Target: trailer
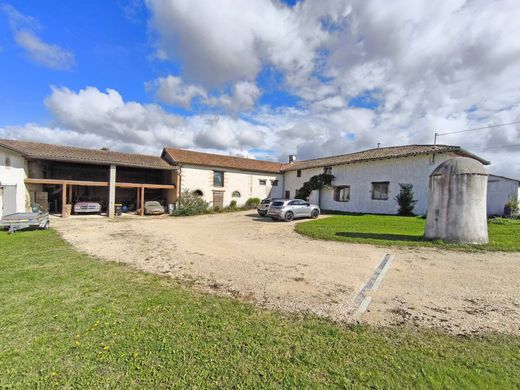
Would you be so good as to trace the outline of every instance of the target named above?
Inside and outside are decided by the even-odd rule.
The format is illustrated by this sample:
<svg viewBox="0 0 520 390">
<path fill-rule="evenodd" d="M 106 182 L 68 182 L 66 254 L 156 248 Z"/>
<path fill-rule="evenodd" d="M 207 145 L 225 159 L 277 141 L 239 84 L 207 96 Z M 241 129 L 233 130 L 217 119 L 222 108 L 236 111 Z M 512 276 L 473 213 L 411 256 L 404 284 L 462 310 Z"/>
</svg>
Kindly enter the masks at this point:
<svg viewBox="0 0 520 390">
<path fill-rule="evenodd" d="M 36 205 L 37 206 L 33 206 L 33 212 L 23 212 L 6 215 L 0 220 L 0 229 L 7 229 L 10 234 L 16 231 L 26 229 L 49 229 L 49 213 L 42 210 L 40 206 Z"/>
</svg>

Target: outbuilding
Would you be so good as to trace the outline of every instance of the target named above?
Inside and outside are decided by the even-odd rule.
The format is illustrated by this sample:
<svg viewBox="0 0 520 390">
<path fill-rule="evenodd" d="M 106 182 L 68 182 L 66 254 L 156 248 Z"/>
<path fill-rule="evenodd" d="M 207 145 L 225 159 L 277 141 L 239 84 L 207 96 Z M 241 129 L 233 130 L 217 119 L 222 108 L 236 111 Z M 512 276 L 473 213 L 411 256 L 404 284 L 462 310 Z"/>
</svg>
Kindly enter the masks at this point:
<svg viewBox="0 0 520 390">
<path fill-rule="evenodd" d="M 0 204 L 3 215 L 27 210 L 32 203 L 37 203 L 52 213 L 57 213 L 66 216 L 70 213 L 71 205 L 79 199 L 84 198 L 99 199 L 108 216 L 114 216 L 115 203 L 125 203 L 143 215 L 145 200 L 160 199 L 172 204 L 177 201 L 177 194 L 175 185 L 176 169 L 159 157 L 139 154 L 115 152 L 105 149 L 98 150 L 42 143 L 10 140 L 0 140 L 0 177 L 1 181 Z"/>
</svg>

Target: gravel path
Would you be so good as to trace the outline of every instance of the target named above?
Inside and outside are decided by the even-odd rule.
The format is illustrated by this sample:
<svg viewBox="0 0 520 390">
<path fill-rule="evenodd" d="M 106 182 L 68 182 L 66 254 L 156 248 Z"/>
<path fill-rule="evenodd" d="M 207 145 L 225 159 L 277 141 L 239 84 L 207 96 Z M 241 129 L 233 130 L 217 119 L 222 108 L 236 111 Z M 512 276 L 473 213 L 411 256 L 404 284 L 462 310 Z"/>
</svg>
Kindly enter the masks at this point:
<svg viewBox="0 0 520 390">
<path fill-rule="evenodd" d="M 236 213 L 183 218 L 161 217 L 125 217 L 112 221 L 99 217 L 74 217 L 66 219 L 53 219 L 52 224 L 65 238 L 80 250 L 105 259 L 127 263 L 144 271 L 168 275 L 190 283 L 202 290 L 239 297 L 270 308 L 294 312 L 309 312 L 341 321 L 351 321 L 356 308 L 354 300 L 364 284 L 368 281 L 385 254 L 392 254 L 393 262 L 385 278 L 377 291 L 367 291 L 372 298 L 368 311 L 361 316 L 360 321 L 382 325 L 408 323 L 419 326 L 439 327 L 454 333 L 469 333 L 485 331 L 501 331 L 520 334 L 520 254 L 486 253 L 476 254 L 417 248 L 401 249 L 312 240 L 294 233 L 294 223 L 276 222 L 261 218 L 251 212 Z"/>
</svg>

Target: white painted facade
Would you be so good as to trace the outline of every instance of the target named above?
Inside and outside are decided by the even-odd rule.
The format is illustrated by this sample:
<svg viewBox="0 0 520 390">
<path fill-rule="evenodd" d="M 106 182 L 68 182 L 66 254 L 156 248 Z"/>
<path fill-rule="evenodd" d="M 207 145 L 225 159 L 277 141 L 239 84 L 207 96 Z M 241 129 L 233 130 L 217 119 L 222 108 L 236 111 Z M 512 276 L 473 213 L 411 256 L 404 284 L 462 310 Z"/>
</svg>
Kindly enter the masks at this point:
<svg viewBox="0 0 520 390">
<path fill-rule="evenodd" d="M 27 164 L 25 158 L 19 154 L 0 146 L 0 216 L 12 212 L 22 212 L 27 210 L 30 206 L 28 198 L 28 194 L 24 180 L 27 176 Z"/>
<path fill-rule="evenodd" d="M 198 166 L 185 164 L 180 167 L 180 191 L 190 190 L 191 191 L 200 191 L 204 200 L 213 205 L 213 191 L 223 191 L 223 205 L 228 206 L 232 200 L 236 200 L 238 206 L 244 205 L 248 198 L 282 197 L 284 184 L 282 174 L 256 172 L 204 166 Z M 213 185 L 214 171 L 224 172 L 224 184 L 221 188 Z M 279 181 L 277 185 L 273 185 L 275 180 Z M 241 196 L 233 196 L 233 193 L 237 193 Z M 265 185 L 263 185 L 261 181 L 265 181 Z"/>
<path fill-rule="evenodd" d="M 504 213 L 504 206 L 512 198 L 520 200 L 520 181 L 499 176 L 489 175 L 488 180 L 487 203 L 487 212 L 488 216 L 502 216 Z"/>
<path fill-rule="evenodd" d="M 399 183 L 413 184 L 414 197 L 417 201 L 414 212 L 419 215 L 424 215 L 427 211 L 429 184 L 429 176 L 436 167 L 445 160 L 457 155 L 445 153 L 435 155 L 435 162 L 430 155 L 425 155 L 377 160 L 332 166 L 332 174 L 335 178 L 330 187 L 323 188 L 318 194 L 312 194 L 310 201 L 317 202 L 322 209 L 327 210 L 381 214 L 397 214 L 398 207 L 395 197 L 400 191 Z M 301 170 L 301 177 L 297 177 L 297 171 L 285 171 L 285 191 L 290 191 L 290 197 L 294 197 L 297 190 L 313 176 L 324 173 L 324 167 Z M 388 200 L 372 200 L 372 182 L 389 182 Z M 350 201 L 342 202 L 334 200 L 334 190 L 335 186 L 350 186 Z"/>
</svg>

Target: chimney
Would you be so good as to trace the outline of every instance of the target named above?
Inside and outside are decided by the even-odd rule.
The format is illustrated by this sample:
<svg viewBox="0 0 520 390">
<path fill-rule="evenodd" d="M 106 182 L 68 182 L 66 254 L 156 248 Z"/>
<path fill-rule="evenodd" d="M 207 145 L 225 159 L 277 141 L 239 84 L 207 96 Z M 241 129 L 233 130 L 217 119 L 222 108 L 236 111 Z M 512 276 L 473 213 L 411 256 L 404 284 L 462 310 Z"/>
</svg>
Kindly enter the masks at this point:
<svg viewBox="0 0 520 390">
<path fill-rule="evenodd" d="M 295 162 L 296 160 L 296 155 L 292 154 L 288 156 L 288 162 L 291 164 Z"/>
</svg>

